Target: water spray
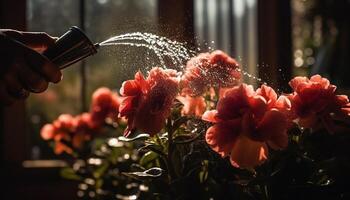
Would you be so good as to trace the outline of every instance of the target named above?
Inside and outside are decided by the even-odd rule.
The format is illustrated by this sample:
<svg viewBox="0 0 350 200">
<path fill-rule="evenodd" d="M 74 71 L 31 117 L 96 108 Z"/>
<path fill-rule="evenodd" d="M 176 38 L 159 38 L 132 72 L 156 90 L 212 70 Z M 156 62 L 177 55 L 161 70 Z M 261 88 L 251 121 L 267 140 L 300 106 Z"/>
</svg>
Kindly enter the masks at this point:
<svg viewBox="0 0 350 200">
<path fill-rule="evenodd" d="M 196 53 L 185 48 L 183 43 L 171 40 L 167 38 L 148 33 L 134 32 L 136 33 L 129 33 L 112 37 L 100 43 L 93 43 L 85 34 L 82 30 L 77 27 L 73 26 L 55 42 L 53 46 L 48 48 L 43 54 L 47 57 L 57 66 L 61 69 L 65 68 L 89 56 L 96 54 L 98 49 L 103 46 L 113 46 L 117 45 L 122 46 L 143 47 L 153 51 L 159 59 L 160 63 L 163 67 L 166 67 L 165 57 L 169 58 L 171 62 L 174 66 L 182 66 L 183 63 L 196 54 Z"/>
</svg>

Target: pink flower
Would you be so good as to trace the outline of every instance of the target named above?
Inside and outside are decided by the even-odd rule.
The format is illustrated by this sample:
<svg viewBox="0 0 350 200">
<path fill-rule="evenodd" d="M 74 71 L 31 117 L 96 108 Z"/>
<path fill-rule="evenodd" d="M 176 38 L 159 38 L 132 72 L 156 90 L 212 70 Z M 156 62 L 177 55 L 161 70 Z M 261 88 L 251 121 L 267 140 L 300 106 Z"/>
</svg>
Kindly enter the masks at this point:
<svg viewBox="0 0 350 200">
<path fill-rule="evenodd" d="M 195 57 L 191 59 L 187 62 L 186 69 L 182 78 L 181 82 L 183 90 L 181 91 L 184 93 L 193 96 L 197 96 L 203 94 L 208 87 L 222 88 L 225 87 L 232 87 L 238 84 L 240 77 L 239 66 L 237 62 L 232 58 L 220 50 L 217 50 L 211 53 L 202 53 Z"/>
<path fill-rule="evenodd" d="M 202 96 L 194 97 L 192 97 L 187 95 L 185 96 L 178 96 L 177 98 L 183 105 L 181 112 L 182 115 L 190 115 L 194 116 L 201 117 L 204 112 L 205 112 L 206 108 L 206 104 L 205 100 Z"/>
<path fill-rule="evenodd" d="M 125 117 L 128 121 L 128 126 L 124 133 L 127 137 L 133 130 L 138 129 L 152 135 L 156 134 L 163 128 L 166 118 L 169 116 L 173 102 L 176 96 L 178 89 L 178 81 L 176 77 L 176 71 L 172 70 L 166 70 L 159 68 L 152 68 L 146 80 L 141 72 L 136 72 L 134 80 L 129 80 L 124 82 L 120 90 L 122 97 L 124 97 L 119 108 L 119 117 Z"/>
<path fill-rule="evenodd" d="M 76 122 L 75 120 L 71 115 L 67 114 L 62 114 L 52 124 L 47 124 L 42 127 L 41 131 L 41 135 L 44 140 L 52 140 L 55 142 L 55 146 L 54 150 L 56 154 L 60 154 L 64 152 L 70 154 L 74 151 L 65 143 L 71 141 L 71 138 L 70 133 L 75 130 Z M 62 142 L 65 141 L 67 142 Z"/>
<path fill-rule="evenodd" d="M 294 113 L 298 119 L 300 125 L 306 128 L 311 128 L 317 125 L 318 122 L 321 122 L 331 132 L 333 132 L 333 124 L 331 118 L 331 114 L 342 115 L 350 115 L 350 106 L 348 97 L 345 95 L 336 95 L 335 93 L 336 89 L 335 85 L 330 84 L 329 80 L 318 75 L 314 75 L 309 79 L 305 77 L 296 77 L 289 82 L 289 84 L 294 91 L 289 97 L 292 104 L 292 109 Z"/>
<path fill-rule="evenodd" d="M 49 140 L 53 138 L 55 134 L 55 129 L 53 125 L 51 124 L 47 124 L 43 126 L 41 130 L 41 134 L 40 132 L 42 138 L 45 140 Z"/>
<path fill-rule="evenodd" d="M 44 140 L 53 140 L 55 146 L 54 150 L 56 154 L 60 154 L 64 152 L 71 154 L 73 153 L 73 148 L 80 149 L 85 141 L 89 141 L 94 133 L 98 131 L 96 127 L 92 121 L 90 113 L 84 113 L 75 117 L 68 114 L 63 114 L 59 116 L 57 120 L 56 120 L 51 124 L 45 124 L 41 130 L 41 135 Z"/>
<path fill-rule="evenodd" d="M 98 89 L 93 93 L 92 98 L 92 102 L 90 111 L 91 115 L 91 120 L 93 124 L 94 122 L 94 126 L 98 127 L 103 125 L 104 124 L 106 119 L 109 118 L 115 121 L 117 120 L 118 116 L 118 111 L 121 100 L 117 93 L 113 93 L 110 89 L 103 87 Z"/>
<path fill-rule="evenodd" d="M 252 168 L 262 163 L 267 159 L 268 153 L 268 145 L 274 149 L 284 149 L 288 144 L 288 137 L 287 133 L 288 123 L 288 118 L 285 111 L 290 110 L 289 103 L 283 104 L 286 108 L 278 108 L 286 99 L 284 98 L 277 98 L 277 95 L 273 89 L 264 85 L 255 92 L 253 87 L 245 84 L 242 84 L 226 91 L 218 102 L 217 109 L 205 112 L 201 119 L 214 123 L 206 132 L 206 140 L 211 148 L 223 157 L 229 156 L 232 165 L 236 167 L 245 168 Z"/>
<path fill-rule="evenodd" d="M 72 141 L 72 146 L 79 149 L 80 147 L 81 149 L 84 143 L 85 142 L 90 140 L 92 135 L 93 135 L 97 132 L 97 128 L 99 128 L 100 127 L 96 127 L 96 123 L 93 121 L 92 116 L 90 113 L 83 113 L 83 114 L 76 116 L 76 124 L 75 131 L 71 133 Z"/>
</svg>

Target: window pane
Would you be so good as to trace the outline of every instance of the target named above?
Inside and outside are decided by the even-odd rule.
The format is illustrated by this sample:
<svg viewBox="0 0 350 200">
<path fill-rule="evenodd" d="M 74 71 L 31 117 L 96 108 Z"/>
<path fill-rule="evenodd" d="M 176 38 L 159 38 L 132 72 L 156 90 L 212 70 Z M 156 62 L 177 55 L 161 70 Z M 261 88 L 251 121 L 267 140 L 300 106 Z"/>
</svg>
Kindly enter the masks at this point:
<svg viewBox="0 0 350 200">
<path fill-rule="evenodd" d="M 157 0 L 107 0 L 87 0 L 87 11 L 86 15 L 87 27 L 86 31 L 90 38 L 96 42 L 101 42 L 112 36 L 133 32 L 149 32 L 157 34 L 158 30 L 157 9 Z M 106 86 L 114 89 L 118 89 L 123 81 L 132 77 L 136 70 L 155 65 L 159 65 L 158 59 L 149 51 L 143 48 L 121 46 L 111 47 L 102 47 L 96 55 L 88 59 L 87 65 L 88 69 L 88 98 L 95 89 L 102 86 Z M 147 57 L 154 57 L 154 59 L 147 59 Z"/>
<path fill-rule="evenodd" d="M 195 30 L 198 41 L 198 50 L 205 51 L 216 49 L 222 50 L 234 57 L 240 62 L 242 69 L 254 77 L 257 76 L 258 42 L 257 41 L 257 0 L 223 0 L 219 1 L 213 0 L 194 0 L 194 6 L 195 10 L 194 16 Z M 243 76 L 245 82 L 252 84 L 256 83 L 257 80 L 248 76 Z"/>
<path fill-rule="evenodd" d="M 157 0 L 130 0 L 126 1 L 120 0 L 86 0 L 86 32 L 93 42 L 100 42 L 112 36 L 132 32 L 149 32 L 157 34 L 158 30 L 157 9 Z M 28 99 L 28 126 L 30 130 L 30 140 L 31 147 L 29 153 L 30 158 L 35 159 L 39 159 L 52 158 L 52 151 L 48 146 L 40 137 L 40 129 L 46 122 L 51 122 L 63 113 L 78 114 L 81 108 L 79 63 L 74 66 L 68 67 L 63 72 L 64 78 L 58 85 L 51 85 L 45 93 L 33 95 Z M 96 55 L 87 59 L 86 66 L 88 71 L 87 76 L 87 100 L 90 101 L 91 93 L 97 88 L 103 86 L 118 89 L 124 80 L 132 77 L 136 70 L 158 65 L 157 57 L 145 49 L 121 46 L 123 47 L 108 47 L 100 49 Z M 79 1 L 64 0 L 62 1 L 28 0 L 28 29 L 31 31 L 44 31 L 54 36 L 59 36 L 68 30 L 71 26 L 80 24 L 79 19 Z"/>
<path fill-rule="evenodd" d="M 78 65 L 65 69 L 63 72 L 64 79 L 57 85 L 50 84 L 49 88 L 45 93 L 39 94 L 31 94 L 27 102 L 28 131 L 30 132 L 30 142 L 31 146 L 29 150 L 28 149 L 29 158 L 36 159 L 40 159 L 49 158 L 52 152 L 47 143 L 40 138 L 40 129 L 44 124 L 53 120 L 61 113 L 78 113 L 80 108 L 79 100 L 80 100 L 79 70 Z M 29 31 L 43 31 L 48 33 L 53 36 L 59 36 L 68 30 L 71 26 L 79 24 L 79 1 L 65 0 L 56 1 L 38 0 L 27 0 L 27 25 Z"/>
<path fill-rule="evenodd" d="M 293 47 L 294 66 L 293 71 L 295 75 L 309 75 L 320 74 L 330 79 L 332 83 L 339 87 L 337 88 L 349 90 L 350 86 L 350 80 L 348 77 L 349 71 L 349 51 L 350 53 L 349 40 L 350 35 L 349 28 L 349 13 L 350 1 L 343 0 L 339 1 L 334 1 L 312 0 L 307 1 L 299 0 L 292 0 L 292 25 Z"/>
</svg>

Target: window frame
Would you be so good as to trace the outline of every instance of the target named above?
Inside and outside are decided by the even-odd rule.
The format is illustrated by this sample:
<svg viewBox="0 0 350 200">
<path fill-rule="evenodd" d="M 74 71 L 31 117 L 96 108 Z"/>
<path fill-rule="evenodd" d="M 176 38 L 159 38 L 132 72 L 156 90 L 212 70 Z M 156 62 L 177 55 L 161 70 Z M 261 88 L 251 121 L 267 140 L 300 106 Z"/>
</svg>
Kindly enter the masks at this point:
<svg viewBox="0 0 350 200">
<path fill-rule="evenodd" d="M 291 24 L 291 1 L 269 0 L 271 1 L 258 1 L 258 54 L 259 72 L 258 70 L 259 77 L 273 87 L 281 91 L 288 92 L 290 89 L 288 82 L 292 76 L 292 37 L 291 33 L 292 29 Z"/>
</svg>

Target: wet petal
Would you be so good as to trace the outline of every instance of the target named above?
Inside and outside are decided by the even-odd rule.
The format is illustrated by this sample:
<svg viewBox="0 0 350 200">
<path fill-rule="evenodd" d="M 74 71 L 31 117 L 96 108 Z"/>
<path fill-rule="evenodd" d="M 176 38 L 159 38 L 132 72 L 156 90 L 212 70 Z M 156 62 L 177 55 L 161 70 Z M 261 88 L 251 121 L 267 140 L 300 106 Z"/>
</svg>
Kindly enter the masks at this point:
<svg viewBox="0 0 350 200">
<path fill-rule="evenodd" d="M 183 116 L 184 115 L 190 115 L 194 116 L 201 117 L 203 113 L 204 113 L 206 108 L 206 104 L 205 100 L 202 96 L 194 97 L 192 97 L 187 95 L 185 96 L 178 96 L 177 99 L 184 105 L 181 112 Z"/>
<path fill-rule="evenodd" d="M 128 96 L 123 98 L 121 103 L 119 107 L 119 116 L 121 117 L 126 116 L 132 112 L 136 109 L 134 104 L 135 104 L 136 99 L 137 101 L 136 97 L 132 96 Z"/>
<path fill-rule="evenodd" d="M 135 96 L 140 94 L 141 93 L 141 89 L 138 83 L 136 82 L 138 81 L 133 80 L 129 80 L 124 82 L 123 81 L 122 86 L 120 90 L 120 94 L 123 96 Z"/>
<path fill-rule="evenodd" d="M 135 75 L 135 80 L 138 84 L 142 92 L 142 93 L 146 93 L 150 88 L 150 87 L 148 83 L 141 72 L 139 70 Z"/>
</svg>

